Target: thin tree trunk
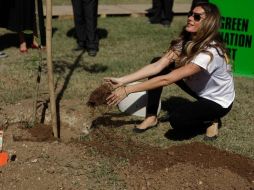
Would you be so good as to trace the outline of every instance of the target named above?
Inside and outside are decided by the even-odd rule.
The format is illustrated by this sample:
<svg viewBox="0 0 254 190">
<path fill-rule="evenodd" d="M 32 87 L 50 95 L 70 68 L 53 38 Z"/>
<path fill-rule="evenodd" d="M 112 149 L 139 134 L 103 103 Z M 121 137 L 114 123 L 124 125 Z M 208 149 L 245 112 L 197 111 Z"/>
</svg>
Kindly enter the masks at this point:
<svg viewBox="0 0 254 190">
<path fill-rule="evenodd" d="M 49 89 L 50 97 L 50 102 L 51 116 L 51 120 L 53 129 L 54 137 L 58 138 L 59 136 L 57 128 L 57 124 L 56 107 L 56 100 L 54 90 L 54 78 L 53 74 L 52 57 L 52 4 L 51 0 L 46 0 L 46 42 L 47 58 L 48 76 Z"/>
</svg>

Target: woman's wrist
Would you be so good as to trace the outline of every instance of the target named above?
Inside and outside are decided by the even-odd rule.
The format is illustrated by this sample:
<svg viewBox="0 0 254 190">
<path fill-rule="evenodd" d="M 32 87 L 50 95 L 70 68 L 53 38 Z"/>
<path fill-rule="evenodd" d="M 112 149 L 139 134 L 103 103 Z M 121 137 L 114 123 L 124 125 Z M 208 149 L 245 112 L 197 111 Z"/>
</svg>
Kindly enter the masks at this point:
<svg viewBox="0 0 254 190">
<path fill-rule="evenodd" d="M 129 93 L 128 90 L 128 86 L 124 86 L 124 90 L 127 97 Z"/>
<path fill-rule="evenodd" d="M 118 78 L 119 82 L 120 80 L 121 86 L 125 86 L 126 85 L 126 81 L 125 83 L 124 78 L 120 77 L 122 78 Z"/>
</svg>

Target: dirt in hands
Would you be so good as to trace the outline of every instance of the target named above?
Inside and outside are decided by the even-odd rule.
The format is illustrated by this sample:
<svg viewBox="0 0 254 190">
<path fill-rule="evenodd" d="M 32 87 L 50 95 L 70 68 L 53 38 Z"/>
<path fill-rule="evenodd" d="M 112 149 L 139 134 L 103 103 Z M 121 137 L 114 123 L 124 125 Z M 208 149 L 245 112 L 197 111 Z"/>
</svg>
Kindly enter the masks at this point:
<svg viewBox="0 0 254 190">
<path fill-rule="evenodd" d="M 107 104 L 106 99 L 111 93 L 112 90 L 111 89 L 109 85 L 107 84 L 103 84 L 97 88 L 91 93 L 89 98 L 86 104 L 90 107 L 95 107 L 103 105 L 106 105 Z"/>
<path fill-rule="evenodd" d="M 86 105 L 88 109 L 88 113 L 90 120 L 88 123 L 88 126 L 87 124 L 86 129 L 88 132 L 89 134 L 90 129 L 94 126 L 94 122 L 97 121 L 97 118 L 102 118 L 103 122 L 104 120 L 104 115 L 110 108 L 107 104 L 107 97 L 111 94 L 112 90 L 110 86 L 107 84 L 105 83 L 101 85 L 94 90 L 92 92 L 89 97 L 88 102 L 87 100 Z"/>
</svg>

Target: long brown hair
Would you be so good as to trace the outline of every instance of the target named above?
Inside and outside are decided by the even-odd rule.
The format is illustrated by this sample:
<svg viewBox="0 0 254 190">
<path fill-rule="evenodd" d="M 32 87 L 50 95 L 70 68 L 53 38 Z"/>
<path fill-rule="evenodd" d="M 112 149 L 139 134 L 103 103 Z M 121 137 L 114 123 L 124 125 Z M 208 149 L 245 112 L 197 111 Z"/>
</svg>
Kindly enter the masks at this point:
<svg viewBox="0 0 254 190">
<path fill-rule="evenodd" d="M 182 45 L 181 50 L 179 62 L 180 65 L 184 65 L 191 62 L 191 61 L 195 56 L 201 52 L 207 53 L 211 57 L 211 61 L 213 59 L 213 55 L 205 49 L 209 47 L 214 47 L 217 51 L 220 56 L 226 59 L 227 59 L 226 51 L 227 52 L 225 45 L 221 39 L 219 34 L 220 24 L 220 19 L 221 17 L 220 12 L 217 6 L 211 3 L 198 3 L 192 10 L 196 7 L 200 7 L 204 9 L 205 13 L 205 18 L 201 23 L 200 28 L 197 32 L 194 37 L 191 37 L 191 34 L 185 30 L 185 26 L 184 28 L 180 35 L 178 39 L 172 41 L 169 49 L 173 49 L 174 50 L 176 46 Z M 211 42 L 216 42 L 214 43 Z"/>
</svg>

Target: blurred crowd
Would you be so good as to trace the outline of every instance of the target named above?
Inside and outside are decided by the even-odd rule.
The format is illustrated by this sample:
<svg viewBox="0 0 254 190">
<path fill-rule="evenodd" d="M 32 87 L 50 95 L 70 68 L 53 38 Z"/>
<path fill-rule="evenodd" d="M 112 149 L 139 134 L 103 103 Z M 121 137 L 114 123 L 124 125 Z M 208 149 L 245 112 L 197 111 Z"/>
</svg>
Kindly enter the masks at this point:
<svg viewBox="0 0 254 190">
<path fill-rule="evenodd" d="M 17 33 L 18 39 L 18 45 L 20 53 L 27 53 L 29 48 L 37 49 L 45 47 L 45 33 L 42 0 L 37 0 L 37 5 L 34 0 L 0 0 L 0 27 Z M 74 51 L 87 51 L 89 56 L 96 56 L 99 50 L 99 40 L 97 28 L 98 0 L 71 0 L 74 14 L 74 23 L 77 39 L 77 46 L 71 50 Z M 152 0 L 152 6 L 148 11 L 149 23 L 154 24 L 160 24 L 164 26 L 170 26 L 173 19 L 174 14 L 173 10 L 174 0 Z M 8 55 L 3 51 L 3 47 L 1 44 L 0 51 L 0 58 L 4 58 Z M 193 0 L 191 8 L 197 3 L 201 1 L 203 2 L 208 0 Z M 39 19 L 36 19 L 36 9 L 37 9 Z M 38 34 L 40 34 L 40 39 L 38 39 Z"/>
</svg>

